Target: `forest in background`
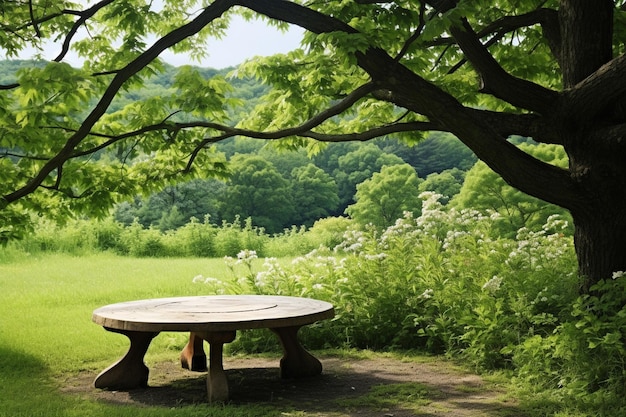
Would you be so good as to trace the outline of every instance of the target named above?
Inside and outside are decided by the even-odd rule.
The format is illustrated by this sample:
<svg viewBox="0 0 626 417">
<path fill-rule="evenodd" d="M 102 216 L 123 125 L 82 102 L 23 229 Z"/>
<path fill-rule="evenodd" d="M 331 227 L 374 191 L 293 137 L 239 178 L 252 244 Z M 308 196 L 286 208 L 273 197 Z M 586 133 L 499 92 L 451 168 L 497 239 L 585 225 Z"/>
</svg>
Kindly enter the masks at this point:
<svg viewBox="0 0 626 417">
<path fill-rule="evenodd" d="M 295 227 L 311 228 L 319 219 L 348 216 L 362 226 L 369 224 L 382 229 L 390 226 L 407 211 L 420 215 L 420 193 L 431 191 L 442 195 L 442 201 L 459 208 L 463 207 L 495 211 L 505 216 L 501 233 L 511 235 L 521 227 L 543 224 L 549 215 L 557 213 L 567 216 L 563 210 L 523 194 L 506 185 L 502 180 L 476 159 L 470 150 L 448 133 L 434 132 L 421 139 L 417 145 L 409 146 L 390 136 L 366 142 L 343 142 L 326 144 L 316 155 L 308 155 L 304 149 L 283 149 L 280 142 L 268 142 L 247 138 L 235 137 L 215 144 L 215 149 L 226 157 L 230 174 L 228 178 L 197 178 L 168 185 L 159 192 L 136 196 L 133 200 L 118 204 L 112 214 L 114 220 L 126 226 L 135 224 L 165 232 L 181 228 L 193 220 L 218 225 L 232 224 L 248 219 L 253 226 L 269 234 L 278 234 Z M 175 67 L 165 64 L 165 70 L 145 80 L 143 88 L 124 92 L 112 104 L 109 111 L 114 112 L 135 101 L 169 94 L 175 79 L 183 67 Z M 194 68 L 206 79 L 216 76 L 225 77 L 234 88 L 229 94 L 243 102 L 243 109 L 251 111 L 268 89 L 252 78 L 237 78 L 235 68 L 222 69 Z M 533 144 L 524 138 L 516 138 L 517 143 L 534 149 L 548 162 L 565 158 L 564 154 L 549 146 Z M 9 84 L 15 80 L 15 75 L 28 61 L 8 61 L 0 61 L 0 83 Z M 98 155 L 102 158 L 109 157 L 123 158 L 123 155 Z"/>
</svg>

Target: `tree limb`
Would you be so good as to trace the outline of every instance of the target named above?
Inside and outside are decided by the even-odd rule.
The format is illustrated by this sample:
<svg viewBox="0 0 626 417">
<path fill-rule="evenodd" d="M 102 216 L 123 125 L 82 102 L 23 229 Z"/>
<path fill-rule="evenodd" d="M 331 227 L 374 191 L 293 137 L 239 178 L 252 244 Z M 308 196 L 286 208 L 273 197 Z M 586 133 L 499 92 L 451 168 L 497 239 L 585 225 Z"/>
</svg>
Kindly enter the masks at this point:
<svg viewBox="0 0 626 417">
<path fill-rule="evenodd" d="M 554 129 L 555 126 L 543 117 L 535 114 L 518 114 L 499 112 L 477 109 L 467 109 L 468 113 L 473 113 L 473 117 L 480 119 L 485 123 L 490 126 L 500 135 L 505 138 L 514 135 L 533 138 L 537 142 L 549 144 L 554 144 L 563 145 L 562 139 Z"/>
<path fill-rule="evenodd" d="M 111 3 L 115 0 L 103 0 L 84 11 L 79 13 L 80 18 L 76 21 L 70 30 L 65 37 L 62 47 L 62 49 L 58 56 L 53 61 L 59 62 L 65 57 L 69 50 L 70 44 L 72 39 L 80 27 L 82 25 L 90 18 L 101 9 Z"/>
<path fill-rule="evenodd" d="M 199 152 L 208 145 L 235 136 L 243 136 L 254 139 L 273 140 L 278 140 L 290 136 L 295 136 L 311 138 L 323 142 L 338 142 L 365 141 L 391 134 L 402 132 L 431 131 L 438 130 L 438 126 L 432 123 L 426 122 L 406 122 L 404 123 L 395 123 L 371 129 L 366 131 L 343 134 L 329 134 L 321 133 L 310 130 L 302 130 L 296 133 L 289 135 L 285 134 L 286 130 L 270 132 L 261 132 L 242 129 L 232 129 L 224 130 L 225 133 L 220 135 L 206 138 L 195 148 L 191 155 L 187 168 L 188 171 Z M 293 132 L 293 128 L 287 130 Z"/>
<path fill-rule="evenodd" d="M 577 125 L 584 125 L 588 121 L 598 118 L 612 117 L 619 122 L 626 121 L 626 110 L 611 108 L 622 101 L 626 95 L 626 55 L 622 55 L 612 60 L 570 89 L 566 90 L 561 94 L 559 111 L 568 116 L 568 120 Z"/>
<path fill-rule="evenodd" d="M 359 58 L 359 64 L 388 90 L 383 94 L 377 92 L 376 97 L 396 104 L 428 117 L 430 121 L 442 126 L 458 138 L 508 183 L 526 193 L 555 204 L 567 207 L 577 201 L 579 195 L 567 171 L 543 162 L 522 151 L 510 143 L 492 126 L 488 124 L 489 119 L 478 115 L 476 110 L 465 108 L 452 96 L 415 74 L 407 68 L 396 62 L 383 50 L 371 48 Z"/>
<path fill-rule="evenodd" d="M 465 20 L 460 24 L 451 26 L 450 30 L 469 61 L 481 77 L 482 86 L 481 91 L 490 94 L 515 106 L 537 112 L 546 115 L 551 113 L 558 97 L 557 93 L 529 81 L 512 76 L 505 71 L 482 44 L 477 35 Z"/>
<path fill-rule="evenodd" d="M 29 0 L 28 4 L 29 6 L 29 11 L 30 17 L 35 33 L 38 38 L 41 38 L 41 33 L 38 25 L 35 20 L 34 12 L 33 7 L 32 0 Z"/>
<path fill-rule="evenodd" d="M 358 65 L 370 75 L 372 82 L 361 87 L 345 99 L 336 107 L 299 126 L 276 132 L 255 132 L 212 124 L 204 126 L 223 132 L 217 138 L 239 135 L 267 139 L 276 139 L 294 135 L 313 137 L 319 140 L 363 140 L 397 131 L 420 130 L 444 130 L 454 134 L 509 183 L 530 194 L 554 203 L 564 205 L 574 194 L 567 172 L 537 160 L 506 141 L 504 136 L 488 124 L 485 117 L 478 117 L 476 112 L 463 106 L 451 95 L 406 68 L 381 49 L 371 47 L 365 51 L 355 53 Z M 167 48 L 198 32 L 205 26 L 233 6 L 241 5 L 270 18 L 297 25 L 315 33 L 328 33 L 338 31 L 349 33 L 358 33 L 354 28 L 339 20 L 292 2 L 283 0 L 216 0 L 191 22 L 167 34 L 125 67 L 118 71 L 99 101 L 80 127 L 68 140 L 62 150 L 47 163 L 26 185 L 5 197 L 6 202 L 15 201 L 39 187 L 50 173 L 76 154 L 76 148 L 86 136 L 92 134 L 92 128 L 102 116 L 120 89 L 127 80 L 155 59 Z M 400 123 L 350 135 L 326 135 L 311 131 L 313 127 L 332 115 L 343 106 L 349 106 L 364 95 L 370 93 L 379 99 L 394 103 L 408 110 L 428 117 L 429 122 Z M 532 102 L 533 106 L 546 111 L 554 94 L 531 83 L 515 79 L 502 71 L 495 79 L 504 85 L 509 82 L 519 89 L 521 85 L 532 90 L 543 99 L 539 104 Z M 479 58 L 486 52 L 474 34 L 463 33 L 471 53 L 477 53 Z M 164 128 L 173 128 L 169 122 Z"/>
<path fill-rule="evenodd" d="M 130 78 L 154 60 L 166 49 L 197 33 L 213 20 L 219 17 L 236 3 L 236 1 L 226 0 L 216 0 L 192 21 L 176 29 L 159 39 L 149 48 L 117 73 L 94 108 L 85 119 L 78 131 L 69 138 L 63 148 L 40 169 L 35 176 L 28 181 L 25 185 L 2 198 L 8 203 L 15 201 L 27 195 L 35 190 L 40 186 L 50 173 L 62 165 L 67 159 L 71 158 L 75 147 L 88 135 L 95 124 L 104 114 L 122 86 Z"/>
<path fill-rule="evenodd" d="M 18 83 L 11 83 L 13 84 L 1 85 L 0 86 L 0 90 L 7 90 L 14 89 L 20 86 L 20 84 Z"/>
<path fill-rule="evenodd" d="M 493 36 L 485 42 L 484 46 L 488 47 L 492 45 L 506 34 L 521 28 L 539 24 L 542 28 L 544 37 L 550 49 L 560 64 L 561 57 L 561 43 L 562 45 L 558 13 L 556 10 L 541 7 L 537 9 L 521 15 L 510 16 L 506 16 L 489 24 L 477 32 L 477 38 L 482 39 L 489 36 Z M 427 46 L 450 45 L 456 44 L 455 38 L 439 38 L 425 44 Z M 464 59 L 454 66 L 459 67 L 467 61 Z"/>
<path fill-rule="evenodd" d="M 400 51 L 395 58 L 397 60 L 401 59 L 407 52 L 412 43 L 418 39 L 425 26 L 425 20 L 424 16 L 425 16 L 426 7 L 425 3 L 421 3 L 420 8 L 419 23 L 412 36 L 407 39 L 404 44 Z"/>
<path fill-rule="evenodd" d="M 550 202 L 566 207 L 579 197 L 567 171 L 538 160 L 509 143 L 482 119 L 476 118 L 475 113 L 462 106 L 456 99 L 433 84 L 420 77 L 396 61 L 383 50 L 372 47 L 363 52 L 356 52 L 358 64 L 382 87 L 374 93 L 377 98 L 390 102 L 428 117 L 430 121 L 440 126 L 445 126 L 445 130 L 454 134 L 460 139 L 507 182 L 527 193 Z M 476 58 L 481 69 L 496 69 L 495 73 L 488 73 L 491 85 L 511 102 L 521 107 L 548 114 L 553 110 L 552 106 L 558 95 L 554 92 L 530 82 L 512 77 L 504 71 L 484 48 L 474 33 L 456 28 L 469 53 L 468 59 Z M 333 18 L 293 3 L 281 0 L 268 0 L 261 2 L 250 0 L 242 0 L 241 5 L 271 18 L 295 24 L 315 33 L 338 31 L 354 33 L 355 29 Z M 442 4 L 447 7 L 456 2 L 444 0 Z M 508 87 L 514 94 L 504 94 Z"/>
</svg>

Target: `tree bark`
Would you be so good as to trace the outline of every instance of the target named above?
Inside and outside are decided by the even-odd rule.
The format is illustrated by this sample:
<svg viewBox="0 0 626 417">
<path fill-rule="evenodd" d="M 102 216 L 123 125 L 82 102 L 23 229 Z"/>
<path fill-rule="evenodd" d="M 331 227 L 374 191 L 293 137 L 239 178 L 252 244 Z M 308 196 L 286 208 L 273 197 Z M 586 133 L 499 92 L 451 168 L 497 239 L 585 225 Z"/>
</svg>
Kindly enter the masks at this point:
<svg viewBox="0 0 626 417">
<path fill-rule="evenodd" d="M 613 12 L 615 6 L 612 0 L 561 0 L 559 11 L 562 44 L 561 53 L 561 66 L 563 73 L 563 84 L 565 88 L 571 87 L 590 75 L 612 58 Z"/>
<path fill-rule="evenodd" d="M 621 213 L 613 208 L 604 213 L 593 216 L 574 216 L 575 230 L 574 239 L 581 282 L 580 292 L 584 294 L 590 293 L 592 286 L 602 279 L 610 279 L 614 272 L 626 271 L 626 219 L 623 213 L 626 213 L 626 206 L 622 206 Z"/>
</svg>

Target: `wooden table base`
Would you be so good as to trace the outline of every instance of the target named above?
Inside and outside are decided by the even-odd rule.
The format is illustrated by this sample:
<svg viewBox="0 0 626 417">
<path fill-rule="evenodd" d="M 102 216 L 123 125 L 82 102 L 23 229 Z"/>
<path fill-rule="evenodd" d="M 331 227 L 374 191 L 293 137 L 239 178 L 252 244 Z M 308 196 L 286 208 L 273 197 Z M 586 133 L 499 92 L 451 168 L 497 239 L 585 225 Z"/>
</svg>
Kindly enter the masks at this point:
<svg viewBox="0 0 626 417">
<path fill-rule="evenodd" d="M 281 378 L 299 378 L 315 376 L 321 374 L 322 370 L 322 366 L 321 362 L 304 349 L 297 338 L 297 334 L 301 326 L 294 326 L 269 329 L 279 337 L 281 345 L 283 349 L 283 356 L 280 361 L 280 374 Z"/>
<path fill-rule="evenodd" d="M 223 367 L 223 344 L 232 342 L 236 336 L 236 331 L 227 331 L 223 332 L 191 332 L 189 341 L 181 353 L 181 367 L 194 371 L 207 371 L 207 358 L 203 348 L 203 342 L 207 341 L 210 345 L 207 378 L 207 393 L 209 402 L 222 401 L 227 401 L 229 397 L 228 379 Z M 100 373 L 94 381 L 94 387 L 117 390 L 123 390 L 144 387 L 148 386 L 149 369 L 144 363 L 144 357 L 151 342 L 158 332 L 149 332 L 129 331 L 107 328 L 106 330 L 122 334 L 128 337 L 130 341 L 130 349 L 123 358 Z M 304 349 L 296 337 L 301 326 L 288 327 L 271 329 L 279 338 L 283 349 L 283 356 L 280 361 L 280 378 L 299 378 L 319 375 L 323 371 L 321 362 Z"/>
<path fill-rule="evenodd" d="M 95 380 L 93 385 L 97 388 L 104 388 L 117 390 L 137 388 L 138 387 L 147 387 L 149 370 L 143 361 L 146 352 L 153 338 L 158 335 L 158 332 L 150 332 L 128 331 L 117 329 L 105 328 L 109 331 L 123 334 L 129 338 L 130 342 L 130 347 L 128 352 L 123 358 L 100 373 Z"/>
<path fill-rule="evenodd" d="M 201 333 L 191 332 L 189 341 L 181 353 L 181 366 L 186 369 L 202 372 L 207 370 L 207 358 L 203 348 L 203 341 L 206 340 L 210 344 L 209 357 L 209 363 L 207 379 L 207 388 L 209 401 L 226 401 L 228 397 L 228 384 L 222 361 L 223 344 L 231 342 L 235 337 L 235 332 L 217 332 Z M 320 375 L 322 371 L 322 363 L 303 348 L 297 338 L 297 334 L 301 326 L 269 329 L 279 337 L 283 352 L 283 356 L 280 361 L 280 378 L 299 378 Z"/>
</svg>

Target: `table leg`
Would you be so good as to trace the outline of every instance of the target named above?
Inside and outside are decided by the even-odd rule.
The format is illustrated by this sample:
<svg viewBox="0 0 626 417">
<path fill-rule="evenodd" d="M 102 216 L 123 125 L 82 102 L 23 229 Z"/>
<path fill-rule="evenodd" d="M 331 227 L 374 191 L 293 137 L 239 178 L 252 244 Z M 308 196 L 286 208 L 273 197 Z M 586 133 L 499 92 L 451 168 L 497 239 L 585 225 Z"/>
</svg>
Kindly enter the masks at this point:
<svg viewBox="0 0 626 417">
<path fill-rule="evenodd" d="M 203 348 L 204 340 L 194 332 L 190 332 L 189 341 L 181 353 L 180 357 L 181 365 L 184 369 L 188 369 L 192 371 L 202 372 L 207 371 L 207 358 Z"/>
<path fill-rule="evenodd" d="M 293 326 L 291 327 L 283 327 L 270 329 L 279 337 L 283 350 L 284 355 L 280 361 L 280 374 L 281 378 L 297 378 L 313 376 L 321 374 L 322 370 L 322 366 L 321 362 L 304 349 L 298 340 L 297 334 L 301 326 Z"/>
<path fill-rule="evenodd" d="M 122 334 L 128 337 L 130 341 L 130 346 L 129 350 L 123 358 L 100 373 L 95 379 L 94 384 L 96 388 L 119 389 L 129 389 L 141 387 L 147 387 L 149 370 L 143 361 L 145 355 L 152 340 L 159 332 L 145 332 L 121 330 L 117 329 L 105 328 L 106 330 Z"/>
<path fill-rule="evenodd" d="M 236 338 L 236 331 L 226 331 L 224 332 L 210 332 L 196 334 L 201 338 L 207 341 L 210 345 L 209 356 L 209 367 L 207 375 L 207 392 L 209 402 L 220 401 L 227 401 L 229 397 L 229 390 L 227 376 L 223 367 L 223 344 L 231 342 Z"/>
</svg>

